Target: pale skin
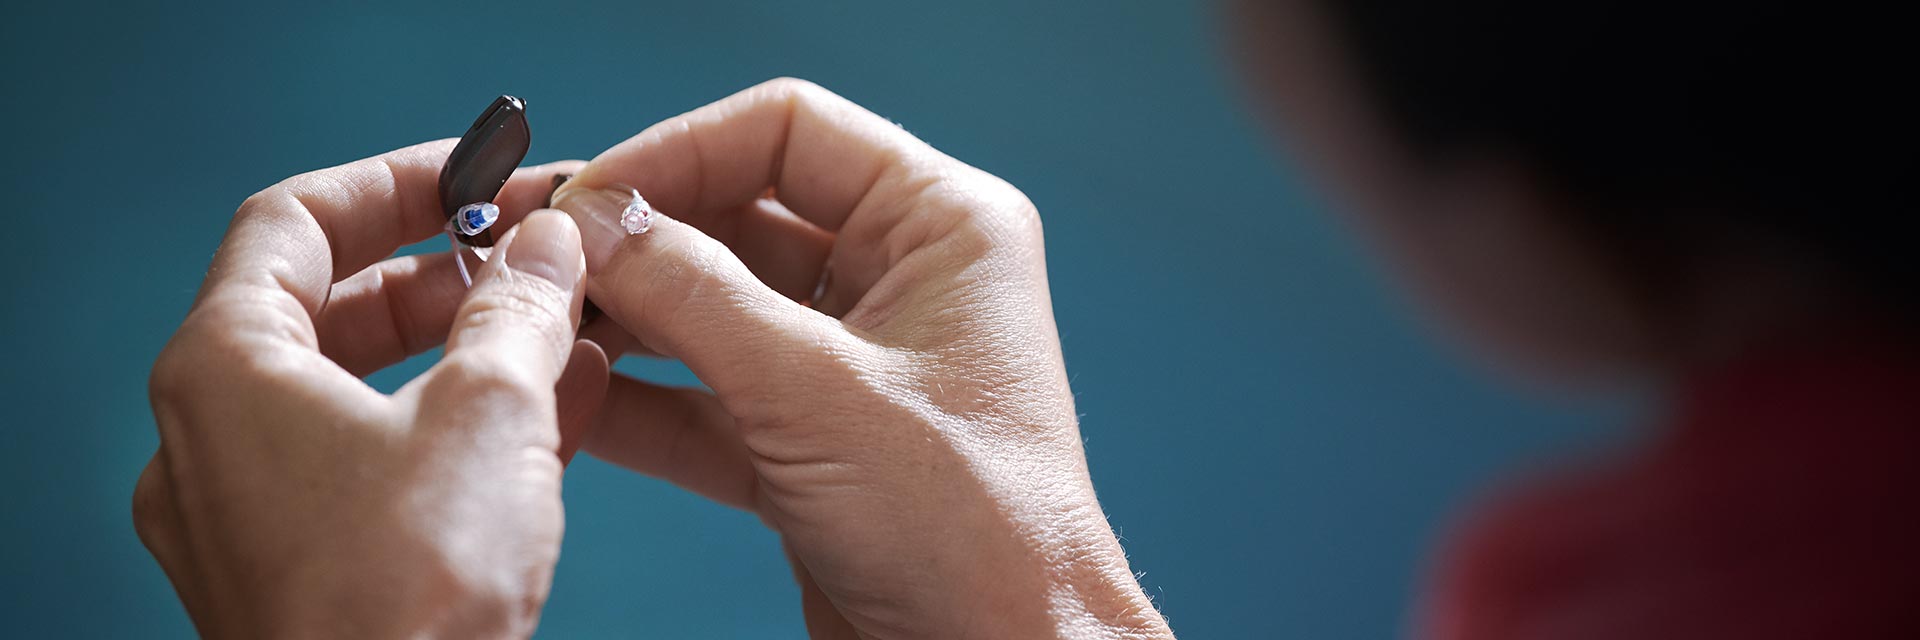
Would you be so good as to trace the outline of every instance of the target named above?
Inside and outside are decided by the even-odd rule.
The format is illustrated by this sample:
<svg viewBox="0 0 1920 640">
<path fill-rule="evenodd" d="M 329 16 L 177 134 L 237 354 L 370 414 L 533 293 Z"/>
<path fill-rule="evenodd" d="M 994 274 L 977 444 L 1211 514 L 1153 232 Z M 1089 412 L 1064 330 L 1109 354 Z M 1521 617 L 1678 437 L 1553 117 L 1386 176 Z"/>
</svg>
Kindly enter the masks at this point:
<svg viewBox="0 0 1920 640">
<path fill-rule="evenodd" d="M 151 392 L 162 444 L 135 491 L 136 527 L 208 637 L 519 637 L 534 630 L 561 544 L 560 474 L 575 448 L 755 514 L 781 536 L 799 584 L 808 631 L 816 638 L 1169 638 L 1169 627 L 1140 589 L 1093 492 L 1051 309 L 1039 215 L 1014 186 L 934 150 L 892 123 L 812 84 L 778 79 L 654 126 L 590 160 L 523 169 L 502 193 L 504 244 L 467 292 L 446 255 L 384 259 L 398 247 L 439 231 L 434 182 L 450 140 L 288 179 L 242 205 L 189 315 L 154 367 Z M 1675 378 L 1835 306 L 1836 293 L 1786 277 L 1753 277 L 1753 265 L 1799 264 L 1766 246 L 1730 245 L 1702 253 L 1687 290 L 1696 307 L 1655 313 L 1637 303 L 1602 251 L 1556 223 L 1567 208 L 1519 163 L 1492 153 L 1438 167 L 1416 164 L 1378 127 L 1333 48 L 1300 3 L 1241 4 L 1260 91 L 1318 175 L 1444 324 L 1499 361 L 1532 377 L 1601 382 Z M 670 389 L 608 372 L 607 360 L 632 352 L 679 358 L 713 391 Z M 375 392 L 358 378 L 446 341 L 445 359 L 391 396 Z M 635 187 L 662 213 L 646 234 L 621 231 L 613 184 Z M 583 296 L 607 314 L 574 332 Z M 541 212 L 552 174 L 577 173 Z"/>
<path fill-rule="evenodd" d="M 162 445 L 135 488 L 135 527 L 170 578 L 199 629 L 208 637 L 345 637 L 523 635 L 531 630 L 558 552 L 561 533 L 560 472 L 605 385 L 607 365 L 597 346 L 573 340 L 570 320 L 581 307 L 583 271 L 576 230 L 567 217 L 550 213 L 530 218 L 502 241 L 504 259 L 490 265 L 470 294 L 463 290 L 448 254 L 374 261 L 435 232 L 434 179 L 452 141 L 442 141 L 287 180 L 251 198 L 239 210 L 192 310 L 153 368 L 150 391 Z M 447 358 L 391 396 L 373 391 L 357 377 L 444 341 Z M 501 199 L 524 214 L 553 167 L 523 171 Z"/>
<path fill-rule="evenodd" d="M 1138 585 L 1093 493 L 1049 303 L 1039 218 L 1028 199 L 1006 182 L 945 156 L 883 119 L 811 83 L 779 79 L 655 126 L 589 161 L 522 170 L 500 198 L 511 230 L 469 294 L 445 257 L 379 259 L 438 230 L 432 182 L 449 146 L 445 141 L 291 179 L 248 200 L 236 217 L 194 309 L 156 365 L 151 388 L 163 445 L 135 492 L 136 525 L 206 636 L 525 636 L 536 626 L 564 529 L 558 481 L 572 447 L 754 513 L 781 535 L 799 582 L 808 630 L 814 637 L 1151 638 L 1172 635 Z M 671 389 L 608 373 L 602 347 L 614 354 L 644 350 L 680 360 L 714 391 Z M 357 378 L 446 340 L 444 361 L 388 397 Z M 638 188 L 662 213 L 647 234 L 625 235 L 601 189 L 615 183 Z M 578 172 L 546 211 L 527 213 L 554 171 Z M 608 315 L 574 335 L 582 295 L 590 296 Z"/>
</svg>

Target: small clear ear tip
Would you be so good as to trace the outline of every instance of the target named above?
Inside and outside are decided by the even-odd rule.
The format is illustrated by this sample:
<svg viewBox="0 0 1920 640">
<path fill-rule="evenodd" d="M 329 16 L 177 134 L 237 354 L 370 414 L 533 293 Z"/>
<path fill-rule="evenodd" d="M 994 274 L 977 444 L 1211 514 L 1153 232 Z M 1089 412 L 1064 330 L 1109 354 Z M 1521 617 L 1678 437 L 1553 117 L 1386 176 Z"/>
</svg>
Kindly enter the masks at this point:
<svg viewBox="0 0 1920 640">
<path fill-rule="evenodd" d="M 621 185 L 615 187 L 627 191 L 628 199 L 621 213 L 619 220 L 623 229 L 630 235 L 636 235 L 644 233 L 649 230 L 653 222 L 654 211 L 651 206 L 635 189 Z"/>
<path fill-rule="evenodd" d="M 450 222 L 455 230 L 463 235 L 470 236 L 477 235 L 491 226 L 498 220 L 500 212 L 497 206 L 489 202 L 480 202 L 466 205 L 457 210 Z"/>
</svg>

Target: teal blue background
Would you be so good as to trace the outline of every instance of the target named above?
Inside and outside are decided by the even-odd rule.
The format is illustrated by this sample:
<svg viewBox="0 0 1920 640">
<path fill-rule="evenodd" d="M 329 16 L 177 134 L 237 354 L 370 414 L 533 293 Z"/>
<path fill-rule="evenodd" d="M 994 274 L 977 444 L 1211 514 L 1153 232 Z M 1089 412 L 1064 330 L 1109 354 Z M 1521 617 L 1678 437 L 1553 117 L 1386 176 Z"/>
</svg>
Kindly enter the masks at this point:
<svg viewBox="0 0 1920 640">
<path fill-rule="evenodd" d="M 672 3 L 135 4 L 9 3 L 0 17 L 4 247 L 0 249 L 0 457 L 5 526 L 0 532 L 0 634 L 15 637 L 161 637 L 189 635 L 192 628 L 128 523 L 129 490 L 156 442 L 144 390 L 149 364 L 183 314 L 231 212 L 246 195 L 289 175 L 460 132 L 481 107 L 503 91 L 527 98 L 536 138 L 530 162 L 589 156 L 653 123 L 778 74 L 811 78 L 897 121 L 946 152 L 1003 176 L 1029 193 L 1044 214 L 1056 307 L 1096 484 L 1148 590 L 1184 637 L 1380 638 L 1404 631 L 1432 541 L 1474 491 L 1523 458 L 1609 440 L 1608 410 L 1549 405 L 1500 388 L 1431 345 L 1358 248 L 1294 176 L 1240 103 L 1211 6 L 1168 2 L 719 2 Z M 801 637 L 797 597 L 775 539 L 751 518 L 591 460 L 567 476 L 568 538 L 541 634 L 548 637 Z M 378 378 L 389 387 L 427 365 L 418 359 Z"/>
</svg>

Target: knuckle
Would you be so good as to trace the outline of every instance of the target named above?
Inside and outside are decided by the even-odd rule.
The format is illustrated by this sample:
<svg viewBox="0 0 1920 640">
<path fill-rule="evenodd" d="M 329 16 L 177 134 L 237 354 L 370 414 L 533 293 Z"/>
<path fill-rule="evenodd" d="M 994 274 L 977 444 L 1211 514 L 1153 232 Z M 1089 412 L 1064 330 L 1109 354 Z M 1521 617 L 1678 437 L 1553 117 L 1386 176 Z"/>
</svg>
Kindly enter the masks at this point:
<svg viewBox="0 0 1920 640">
<path fill-rule="evenodd" d="M 310 377 L 316 364 L 306 350 L 286 347 L 298 341 L 292 337 L 305 328 L 293 326 L 294 320 L 277 320 L 284 314 L 274 314 L 263 319 L 257 312 L 238 308 L 236 304 L 208 305 L 203 311 L 204 317 L 196 323 L 182 357 L 186 362 L 177 374 L 198 378 L 214 383 L 225 383 L 255 381 L 270 384 L 303 380 Z M 225 316 L 242 316 L 255 324 L 249 326 L 227 321 Z M 264 320 L 272 324 L 261 325 Z"/>
<path fill-rule="evenodd" d="M 285 196 L 284 192 L 279 183 L 251 194 L 243 200 L 236 210 L 235 218 L 242 218 L 254 215 L 261 211 L 267 210 L 273 202 Z"/>
<path fill-rule="evenodd" d="M 663 254 L 670 259 L 664 262 L 673 265 L 667 274 L 690 284 L 696 284 L 713 279 L 720 269 L 726 268 L 729 254 L 722 245 L 703 236 L 689 234 L 663 245 Z"/>
<path fill-rule="evenodd" d="M 157 407 L 178 405 L 193 395 L 200 385 L 203 368 L 191 354 L 174 344 L 169 344 L 157 358 L 149 375 L 148 386 L 150 400 Z"/>
<path fill-rule="evenodd" d="M 271 335 L 293 339 L 305 335 L 312 322 L 305 316 L 305 308 L 289 296 L 275 293 L 277 284 L 270 284 L 275 276 L 263 270 L 248 269 L 234 273 L 220 290 L 209 294 L 189 315 L 175 338 L 194 346 L 227 342 L 241 336 L 255 334 Z"/>
<path fill-rule="evenodd" d="M 230 389 L 270 392 L 300 388 L 312 380 L 317 368 L 333 365 L 315 356 L 311 358 L 301 351 L 271 348 L 250 348 L 244 345 L 236 345 L 225 358 L 232 363 L 230 373 L 212 377 L 210 384 L 218 384 Z"/>
<path fill-rule="evenodd" d="M 436 366 L 433 378 L 436 385 L 455 395 L 472 398 L 512 399 L 516 400 L 536 398 L 545 387 L 523 368 L 484 354 L 469 350 L 449 356 Z"/>
<path fill-rule="evenodd" d="M 967 173 L 972 174 L 965 181 L 965 194 L 974 219 L 981 225 L 1015 234 L 1025 238 L 1038 238 L 1041 234 L 1040 217 L 1037 208 L 1027 195 L 1009 182 L 985 171 L 969 167 Z"/>
<path fill-rule="evenodd" d="M 542 280 L 537 283 L 528 281 L 538 278 L 521 278 L 512 283 L 496 283 L 468 300 L 461 310 L 454 332 L 458 333 L 486 326 L 520 327 L 539 332 L 544 337 L 551 337 L 570 327 L 570 300 L 554 286 Z"/>
<path fill-rule="evenodd" d="M 778 104 L 789 110 L 790 117 L 802 112 L 811 112 L 819 114 L 837 114 L 839 118 L 851 114 L 871 114 L 867 109 L 815 82 L 794 77 L 780 77 L 757 85 L 748 92 L 770 104 Z"/>
<path fill-rule="evenodd" d="M 283 215 L 289 202 L 298 202 L 300 193 L 311 190 L 315 178 L 312 173 L 304 173 L 287 178 L 255 193 L 243 200 L 236 213 L 236 219 Z"/>
<path fill-rule="evenodd" d="M 387 167 L 375 157 L 339 166 L 309 171 L 291 176 L 252 195 L 243 201 L 237 213 L 237 217 L 264 216 L 310 217 L 313 205 L 350 202 L 355 193 L 381 187 L 378 172 L 369 170 L 368 166 Z M 384 188 L 392 189 L 392 179 L 388 177 Z"/>
<path fill-rule="evenodd" d="M 768 80 L 755 87 L 760 90 L 778 96 L 803 99 L 820 97 L 821 94 L 831 93 L 815 82 L 799 78 L 783 76 Z"/>
<path fill-rule="evenodd" d="M 269 190 L 278 190 L 286 196 L 298 198 L 303 196 L 324 195 L 340 191 L 351 186 L 347 177 L 353 174 L 359 162 L 335 167 L 308 171 L 288 177 Z"/>
<path fill-rule="evenodd" d="M 161 476 L 157 456 L 148 464 L 136 482 L 131 507 L 131 514 L 135 530 L 142 540 L 151 541 L 169 520 L 165 493 L 167 489 L 165 479 Z"/>
<path fill-rule="evenodd" d="M 1008 182 L 978 169 L 955 162 L 917 189 L 922 203 L 929 205 L 924 210 L 940 214 L 925 220 L 929 233 L 969 262 L 1010 251 L 1015 254 L 1034 251 L 1044 242 L 1038 209 L 1025 194 Z"/>
<path fill-rule="evenodd" d="M 683 236 L 655 245 L 656 258 L 645 276 L 647 286 L 643 314 L 650 317 L 669 321 L 693 304 L 725 290 L 720 272 L 728 266 L 724 263 L 728 258 L 723 248 L 700 237 Z"/>
</svg>

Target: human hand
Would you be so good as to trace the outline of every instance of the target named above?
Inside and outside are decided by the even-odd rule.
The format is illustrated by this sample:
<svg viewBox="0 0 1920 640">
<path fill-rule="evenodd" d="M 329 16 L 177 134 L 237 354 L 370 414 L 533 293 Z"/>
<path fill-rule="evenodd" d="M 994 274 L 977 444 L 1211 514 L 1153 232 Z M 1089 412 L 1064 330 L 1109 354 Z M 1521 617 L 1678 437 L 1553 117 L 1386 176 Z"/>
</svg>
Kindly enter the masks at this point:
<svg viewBox="0 0 1920 640">
<path fill-rule="evenodd" d="M 801 586 L 808 627 L 815 637 L 1169 637 L 1165 623 L 1137 585 L 1091 486 L 1050 306 L 1039 218 L 1026 197 L 1005 182 L 944 155 L 887 121 L 809 83 L 773 81 L 651 128 L 598 156 L 555 194 L 555 204 L 579 221 L 587 263 L 589 297 L 648 350 L 682 360 L 714 393 L 660 387 L 616 375 L 585 445 L 590 453 L 758 514 L 782 536 Z M 663 213 L 646 233 L 627 236 L 617 219 L 626 199 L 612 184 L 633 186 Z"/>
<path fill-rule="evenodd" d="M 448 253 L 377 260 L 441 230 L 435 184 L 451 140 L 432 143 L 289 179 L 248 199 L 236 215 L 192 310 L 153 367 L 150 394 L 162 444 L 134 491 L 135 528 L 169 577 L 202 634 L 209 637 L 383 637 L 528 635 L 548 589 L 562 534 L 561 471 L 606 383 L 606 360 L 597 347 L 573 339 L 583 291 L 578 231 L 570 219 L 553 211 L 533 214 L 508 232 L 468 293 Z M 497 199 L 507 217 L 518 219 L 546 198 L 552 176 L 579 163 L 559 163 L 516 173 Z M 433 346 L 446 339 L 444 360 L 388 397 L 357 378 Z"/>
</svg>

